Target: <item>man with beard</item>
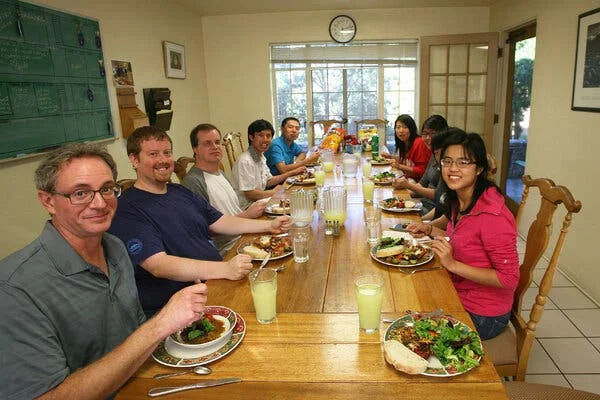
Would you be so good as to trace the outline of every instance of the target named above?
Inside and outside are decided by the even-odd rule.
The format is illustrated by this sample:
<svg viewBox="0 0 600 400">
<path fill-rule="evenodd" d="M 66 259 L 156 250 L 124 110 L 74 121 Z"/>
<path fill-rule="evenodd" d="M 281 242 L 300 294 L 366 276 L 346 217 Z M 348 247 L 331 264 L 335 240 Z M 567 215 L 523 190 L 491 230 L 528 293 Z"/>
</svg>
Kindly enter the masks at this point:
<svg viewBox="0 0 600 400">
<path fill-rule="evenodd" d="M 163 131 L 153 126 L 137 128 L 127 140 L 127 152 L 138 177 L 134 186 L 124 192 L 120 199 L 115 218 L 109 230 L 124 242 L 135 269 L 135 275 L 142 307 L 147 315 L 152 315 L 160 309 L 174 292 L 199 280 L 218 279 L 240 280 L 252 270 L 251 256 L 238 254 L 229 261 L 223 261 L 211 238 L 211 233 L 234 235 L 252 232 L 269 232 L 277 234 L 287 231 L 292 221 L 287 215 L 271 220 L 253 220 L 230 215 L 224 215 L 202 198 L 183 186 L 169 182 L 174 166 L 171 138 Z"/>
</svg>

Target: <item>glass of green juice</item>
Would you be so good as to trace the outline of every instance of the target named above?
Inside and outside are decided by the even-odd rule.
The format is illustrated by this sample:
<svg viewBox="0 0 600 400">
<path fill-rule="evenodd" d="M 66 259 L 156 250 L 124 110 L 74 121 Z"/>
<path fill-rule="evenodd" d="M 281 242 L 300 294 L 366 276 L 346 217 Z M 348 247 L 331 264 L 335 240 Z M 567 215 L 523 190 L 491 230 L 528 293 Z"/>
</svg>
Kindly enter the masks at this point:
<svg viewBox="0 0 600 400">
<path fill-rule="evenodd" d="M 355 280 L 355 291 L 359 315 L 359 326 L 361 331 L 370 334 L 378 331 L 380 324 L 380 318 L 384 280 L 382 276 L 375 274 L 367 274 L 359 276 Z"/>
<path fill-rule="evenodd" d="M 270 268 L 264 268 L 262 269 L 254 270 L 248 275 L 250 283 L 251 290 L 257 321 L 262 324 L 268 324 L 274 321 L 276 317 L 277 274 L 277 272 Z"/>
</svg>

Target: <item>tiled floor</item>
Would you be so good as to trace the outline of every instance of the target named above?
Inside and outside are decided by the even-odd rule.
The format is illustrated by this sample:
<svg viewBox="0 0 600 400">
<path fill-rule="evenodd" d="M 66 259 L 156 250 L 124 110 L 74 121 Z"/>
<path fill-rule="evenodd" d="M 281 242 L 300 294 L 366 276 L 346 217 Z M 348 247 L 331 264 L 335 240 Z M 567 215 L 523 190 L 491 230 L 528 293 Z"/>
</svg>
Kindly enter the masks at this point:
<svg viewBox="0 0 600 400">
<path fill-rule="evenodd" d="M 538 326 L 535 344 L 530 355 L 526 378 L 528 382 L 542 383 L 575 388 L 600 394 L 600 308 L 561 273 L 557 271 L 542 318 Z M 541 260 L 534 272 L 534 281 L 526 293 L 524 300 L 524 309 L 531 309 L 547 261 Z M 523 239 L 519 239 L 518 248 L 521 258 L 525 248 Z"/>
</svg>

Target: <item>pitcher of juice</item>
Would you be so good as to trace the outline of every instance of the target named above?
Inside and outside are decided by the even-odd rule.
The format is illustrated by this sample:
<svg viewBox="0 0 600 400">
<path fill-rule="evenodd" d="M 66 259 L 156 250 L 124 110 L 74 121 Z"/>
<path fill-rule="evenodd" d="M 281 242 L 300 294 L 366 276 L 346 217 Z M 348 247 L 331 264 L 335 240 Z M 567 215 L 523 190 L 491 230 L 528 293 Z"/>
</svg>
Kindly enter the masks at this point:
<svg viewBox="0 0 600 400">
<path fill-rule="evenodd" d="M 339 226 L 343 225 L 346 219 L 347 213 L 346 215 L 347 193 L 345 187 L 341 186 L 331 186 L 323 189 L 324 217 L 326 222 L 338 221 Z"/>
</svg>

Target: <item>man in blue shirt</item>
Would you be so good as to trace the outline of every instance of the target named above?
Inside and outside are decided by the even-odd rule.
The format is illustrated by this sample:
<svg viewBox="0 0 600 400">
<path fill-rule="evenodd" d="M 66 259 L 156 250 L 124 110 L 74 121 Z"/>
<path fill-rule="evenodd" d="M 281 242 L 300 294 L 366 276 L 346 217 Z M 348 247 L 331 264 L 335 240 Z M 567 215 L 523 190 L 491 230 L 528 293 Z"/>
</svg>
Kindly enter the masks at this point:
<svg viewBox="0 0 600 400">
<path fill-rule="evenodd" d="M 282 121 L 281 128 L 281 135 L 273 140 L 269 148 L 265 153 L 267 164 L 273 176 L 278 175 L 315 162 L 319 159 L 319 153 L 315 152 L 308 156 L 295 141 L 298 137 L 300 129 L 300 124 L 298 119 L 294 117 L 287 117 Z"/>
</svg>

